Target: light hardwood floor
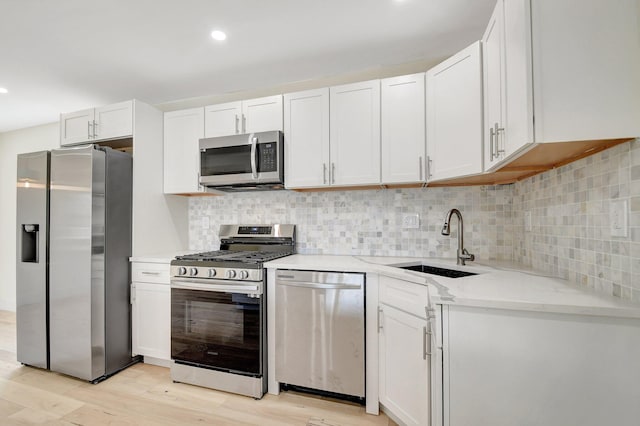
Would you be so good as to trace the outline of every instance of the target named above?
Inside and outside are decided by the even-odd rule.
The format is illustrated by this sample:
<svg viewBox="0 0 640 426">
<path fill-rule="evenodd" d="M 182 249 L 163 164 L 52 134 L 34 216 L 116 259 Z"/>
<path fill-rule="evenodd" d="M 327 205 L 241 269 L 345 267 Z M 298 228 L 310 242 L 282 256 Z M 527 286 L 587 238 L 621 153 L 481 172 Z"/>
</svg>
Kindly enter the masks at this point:
<svg viewBox="0 0 640 426">
<path fill-rule="evenodd" d="M 96 385 L 62 375 L 22 365 L 16 361 L 16 339 L 15 316 L 14 312 L 0 311 L 0 425 L 34 424 L 55 425 L 182 425 L 195 424 L 204 425 L 298 425 L 321 426 L 356 425 L 396 425 L 383 414 L 379 416 L 366 415 L 362 406 L 345 403 L 284 391 L 279 396 L 267 395 L 258 401 L 250 398 L 189 385 L 172 382 L 168 369 L 147 364 L 137 364 Z"/>
</svg>

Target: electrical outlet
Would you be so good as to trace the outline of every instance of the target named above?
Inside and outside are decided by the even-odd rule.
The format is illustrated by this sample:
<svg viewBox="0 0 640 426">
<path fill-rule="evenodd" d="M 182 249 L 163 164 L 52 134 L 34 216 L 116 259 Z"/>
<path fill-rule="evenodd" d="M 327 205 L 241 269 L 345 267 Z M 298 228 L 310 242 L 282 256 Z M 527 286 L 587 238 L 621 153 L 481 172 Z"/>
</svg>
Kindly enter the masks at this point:
<svg viewBox="0 0 640 426">
<path fill-rule="evenodd" d="M 628 202 L 627 198 L 622 200 L 615 200 L 610 203 L 610 213 L 609 217 L 610 223 L 610 235 L 613 237 L 628 237 Z"/>
<path fill-rule="evenodd" d="M 202 229 L 209 229 L 210 227 L 210 220 L 208 216 L 203 216 L 201 219 L 201 223 Z"/>
<path fill-rule="evenodd" d="M 404 216 L 403 214 L 402 227 L 404 229 L 418 229 L 419 227 L 419 214 L 405 214 Z"/>
<path fill-rule="evenodd" d="M 525 211 L 524 217 L 525 227 L 525 231 L 527 232 L 531 232 L 532 230 L 532 215 L 531 211 Z"/>
</svg>

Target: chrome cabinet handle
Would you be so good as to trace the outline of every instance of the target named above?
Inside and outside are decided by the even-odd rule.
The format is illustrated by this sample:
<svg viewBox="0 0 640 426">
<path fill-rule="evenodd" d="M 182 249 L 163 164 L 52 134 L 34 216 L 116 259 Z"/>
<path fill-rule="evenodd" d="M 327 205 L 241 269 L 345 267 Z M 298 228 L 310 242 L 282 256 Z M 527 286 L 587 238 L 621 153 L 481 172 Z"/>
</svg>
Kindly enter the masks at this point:
<svg viewBox="0 0 640 426">
<path fill-rule="evenodd" d="M 242 114 L 242 133 L 246 133 L 246 118 L 245 114 Z"/>
<path fill-rule="evenodd" d="M 432 333 L 427 330 L 427 326 L 423 326 L 423 360 L 427 360 L 427 356 L 431 357 L 431 352 L 427 350 L 427 335 L 432 335 L 430 334 Z"/>
<path fill-rule="evenodd" d="M 93 138 L 95 139 L 98 135 L 97 130 L 99 123 L 94 120 L 93 123 Z"/>
<path fill-rule="evenodd" d="M 88 121 L 87 122 L 87 138 L 90 139 L 91 139 L 91 131 L 90 129 L 92 125 L 92 122 Z"/>
<path fill-rule="evenodd" d="M 498 127 L 498 123 L 495 123 L 494 131 L 495 139 L 496 154 L 496 158 L 498 157 L 505 152 L 505 150 L 499 148 L 499 133 L 504 132 L 504 128 L 502 128 Z"/>
<path fill-rule="evenodd" d="M 383 329 L 382 318 L 381 318 L 383 314 L 383 309 L 380 307 L 378 307 L 377 318 L 377 323 L 378 329 L 379 331 Z"/>
<path fill-rule="evenodd" d="M 239 118 L 237 114 L 235 114 L 235 134 L 239 134 Z"/>
<path fill-rule="evenodd" d="M 258 178 L 257 168 L 256 163 L 256 157 L 257 149 L 256 151 L 257 144 L 257 140 L 258 138 L 254 136 L 253 132 L 249 138 L 251 145 L 251 161 L 252 177 L 254 180 Z"/>
<path fill-rule="evenodd" d="M 335 163 L 332 163 L 332 170 L 331 175 L 332 183 L 335 184 Z"/>
<path fill-rule="evenodd" d="M 326 184 L 327 182 L 327 178 L 326 174 L 327 172 L 327 168 L 326 163 L 323 163 L 323 184 Z"/>
<path fill-rule="evenodd" d="M 142 271 L 141 274 L 144 275 L 151 275 L 156 276 L 160 275 L 160 272 L 154 272 Z"/>
<path fill-rule="evenodd" d="M 432 166 L 433 160 L 429 157 L 431 156 L 427 156 L 427 178 L 431 178 L 432 176 Z"/>
<path fill-rule="evenodd" d="M 423 158 L 421 155 L 419 158 L 419 180 L 422 180 L 423 178 Z"/>
<path fill-rule="evenodd" d="M 135 304 L 135 284 L 132 283 L 130 287 L 130 304 L 133 305 Z"/>
<path fill-rule="evenodd" d="M 494 142 L 494 128 L 490 128 L 490 148 L 491 160 L 493 160 L 495 155 Z M 496 125 L 497 127 L 497 122 Z"/>
</svg>

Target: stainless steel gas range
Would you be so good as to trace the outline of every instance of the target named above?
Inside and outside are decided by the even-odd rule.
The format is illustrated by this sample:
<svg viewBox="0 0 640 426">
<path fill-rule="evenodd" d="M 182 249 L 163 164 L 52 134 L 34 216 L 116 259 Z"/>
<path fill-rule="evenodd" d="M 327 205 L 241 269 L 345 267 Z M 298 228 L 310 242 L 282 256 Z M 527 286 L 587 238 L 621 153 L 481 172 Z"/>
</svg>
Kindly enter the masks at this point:
<svg viewBox="0 0 640 426">
<path fill-rule="evenodd" d="M 171 376 L 174 381 L 188 383 L 259 398 L 266 392 L 266 360 L 267 356 L 266 333 L 266 309 L 265 296 L 266 275 L 263 268 L 264 262 L 292 254 L 295 247 L 295 225 L 274 224 L 270 225 L 221 225 L 219 235 L 221 243 L 220 250 L 176 257 L 171 263 Z"/>
</svg>

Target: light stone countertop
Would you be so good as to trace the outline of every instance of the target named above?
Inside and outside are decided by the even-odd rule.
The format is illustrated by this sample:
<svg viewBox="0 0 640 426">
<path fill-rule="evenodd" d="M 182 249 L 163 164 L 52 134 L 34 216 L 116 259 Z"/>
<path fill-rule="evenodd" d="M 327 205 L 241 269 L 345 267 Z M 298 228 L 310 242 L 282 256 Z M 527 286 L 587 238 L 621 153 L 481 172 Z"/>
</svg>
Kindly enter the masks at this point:
<svg viewBox="0 0 640 426">
<path fill-rule="evenodd" d="M 586 288 L 580 287 L 565 280 L 542 275 L 520 265 L 507 262 L 468 262 L 467 266 L 457 266 L 454 259 L 395 257 L 350 256 L 318 255 L 303 255 L 297 254 L 265 263 L 265 268 L 337 271 L 373 273 L 429 286 L 431 303 L 452 304 L 466 306 L 533 311 L 634 318 L 640 318 L 640 304 L 605 295 Z M 438 267 L 474 272 L 478 275 L 458 278 L 449 278 L 401 269 L 389 265 L 410 265 L 421 263 Z"/>
<path fill-rule="evenodd" d="M 129 259 L 130 262 L 150 263 L 163 263 L 168 264 L 177 256 L 194 253 L 197 251 L 195 250 L 189 250 L 185 251 L 178 251 L 170 253 L 154 253 L 142 255 L 135 256 L 131 256 Z"/>
</svg>

